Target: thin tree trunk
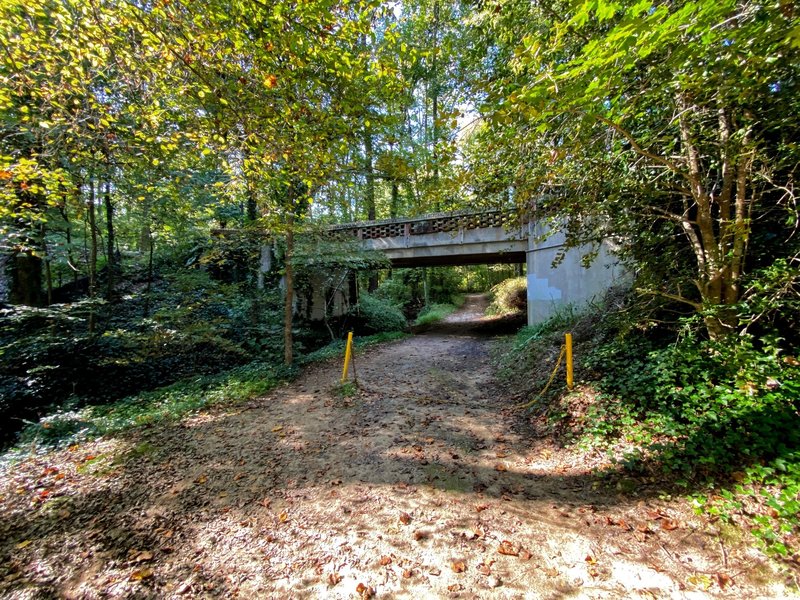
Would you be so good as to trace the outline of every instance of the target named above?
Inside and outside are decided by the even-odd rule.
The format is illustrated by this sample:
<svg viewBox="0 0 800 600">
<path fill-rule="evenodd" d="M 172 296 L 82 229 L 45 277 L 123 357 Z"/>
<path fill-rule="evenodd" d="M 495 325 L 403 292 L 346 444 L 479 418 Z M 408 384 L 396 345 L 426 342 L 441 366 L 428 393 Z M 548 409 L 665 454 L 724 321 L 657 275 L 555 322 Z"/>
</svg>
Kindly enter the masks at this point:
<svg viewBox="0 0 800 600">
<path fill-rule="evenodd" d="M 375 192 L 375 180 L 373 164 L 374 160 L 373 138 L 371 133 L 367 127 L 365 127 L 364 136 L 365 158 L 366 187 L 365 190 L 365 201 L 367 212 L 367 216 L 368 220 L 376 220 Z"/>
<path fill-rule="evenodd" d="M 42 250 L 45 267 L 45 275 L 47 299 L 47 306 L 52 305 L 53 301 L 53 285 L 51 263 L 51 258 L 49 254 L 49 251 L 46 240 L 46 228 L 45 224 L 42 224 L 40 230 Z"/>
<path fill-rule="evenodd" d="M 147 244 L 148 248 L 148 273 L 146 290 L 145 295 L 145 300 L 143 310 L 143 317 L 147 317 L 149 315 L 151 300 L 151 294 L 153 279 L 153 266 L 154 244 L 151 231 L 148 227 L 148 237 L 149 239 Z"/>
<path fill-rule="evenodd" d="M 97 233 L 95 209 L 95 192 L 94 181 L 90 178 L 89 185 L 89 197 L 87 203 L 87 213 L 89 222 L 90 238 L 89 262 L 88 266 L 89 278 L 89 298 L 94 299 L 96 295 L 96 277 L 97 255 Z M 89 328 L 89 333 L 93 333 L 95 329 L 95 316 L 93 305 L 90 309 L 88 326 Z"/>
<path fill-rule="evenodd" d="M 293 323 L 293 318 L 294 282 L 292 260 L 293 260 L 294 238 L 294 216 L 292 203 L 290 203 L 290 212 L 287 219 L 285 266 L 285 294 L 284 317 L 284 362 L 287 366 L 292 364 L 293 360 L 293 335 L 292 331 Z M 289 190 L 290 197 L 293 197 L 293 193 Z"/>
<path fill-rule="evenodd" d="M 114 295 L 115 279 L 117 264 L 115 257 L 115 235 L 113 219 L 114 211 L 111 195 L 111 186 L 108 180 L 105 184 L 104 202 L 106 215 L 107 240 L 106 238 L 107 248 L 107 281 L 106 300 L 111 301 Z"/>
<path fill-rule="evenodd" d="M 390 218 L 397 218 L 398 214 L 399 206 L 399 185 L 397 180 L 393 179 L 391 182 L 391 191 L 390 214 Z"/>
</svg>

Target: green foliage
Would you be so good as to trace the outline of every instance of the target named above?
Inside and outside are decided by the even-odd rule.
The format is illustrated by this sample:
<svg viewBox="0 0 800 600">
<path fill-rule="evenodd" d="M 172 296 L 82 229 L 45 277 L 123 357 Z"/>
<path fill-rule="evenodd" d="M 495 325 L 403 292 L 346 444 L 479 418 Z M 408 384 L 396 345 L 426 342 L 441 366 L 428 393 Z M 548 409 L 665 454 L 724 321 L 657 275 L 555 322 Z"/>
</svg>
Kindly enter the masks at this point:
<svg viewBox="0 0 800 600">
<path fill-rule="evenodd" d="M 396 306 L 405 308 L 410 305 L 413 299 L 413 291 L 410 285 L 405 283 L 400 276 L 395 276 L 382 281 L 374 293 L 375 297 L 386 301 Z"/>
<path fill-rule="evenodd" d="M 500 12 L 491 4 L 480 4 L 467 19 L 478 42 L 475 52 L 491 55 L 472 81 L 476 94 L 486 100 L 478 107 L 484 119 L 469 141 L 465 154 L 479 195 L 513 200 L 521 212 L 535 211 L 538 222 L 563 230 L 571 246 L 613 238 L 621 255 L 635 265 L 638 287 L 644 292 L 682 303 L 684 312 L 704 313 L 708 335 L 719 338 L 734 332 L 738 324 L 733 306 L 747 289 L 742 278 L 757 256 L 763 265 L 796 253 L 791 242 L 798 215 L 795 188 L 800 154 L 796 139 L 799 128 L 798 91 L 800 56 L 795 12 L 778 3 L 734 2 L 651 2 L 506 3 Z"/>
<path fill-rule="evenodd" d="M 653 442 L 643 450 L 645 454 L 655 452 L 664 469 L 678 472 L 686 478 L 702 477 L 731 470 L 742 464 L 757 460 L 772 460 L 800 446 L 800 436 L 797 400 L 800 396 L 800 368 L 793 366 L 794 357 L 787 357 L 776 338 L 755 339 L 746 335 L 725 344 L 699 340 L 692 334 L 688 334 L 676 343 L 665 347 L 654 347 L 644 340 L 629 337 L 596 349 L 587 360 L 587 367 L 603 372 L 602 388 L 616 403 L 621 401 L 635 418 L 646 421 L 645 428 L 652 433 Z M 624 432 L 625 423 L 617 421 L 618 433 Z"/>
<path fill-rule="evenodd" d="M 524 311 L 527 306 L 527 280 L 524 276 L 505 280 L 491 288 L 490 295 L 491 302 L 487 310 L 487 314 L 494 315 L 504 315 Z"/>
<path fill-rule="evenodd" d="M 337 358 L 343 359 L 346 345 L 346 340 L 335 340 L 327 345 L 301 357 L 300 364 L 305 364 Z M 379 333 L 367 336 L 354 336 L 353 341 L 353 348 L 355 352 L 378 344 L 405 338 L 408 334 L 398 331 Z"/>
<path fill-rule="evenodd" d="M 361 327 L 367 332 L 379 333 L 383 332 L 402 331 L 406 329 L 408 325 L 405 317 L 399 307 L 384 300 L 362 293 L 356 306 L 350 312 L 359 319 Z"/>
<path fill-rule="evenodd" d="M 166 387 L 132 396 L 107 405 L 89 406 L 82 409 L 62 409 L 25 428 L 20 437 L 20 443 L 69 444 L 88 438 L 117 433 L 129 429 L 178 419 L 192 412 L 214 405 L 241 402 L 262 395 L 292 375 L 292 371 L 272 364 L 253 362 L 221 374 L 182 380 Z"/>
<path fill-rule="evenodd" d="M 338 384 L 335 389 L 335 392 L 338 397 L 342 399 L 346 399 L 355 397 L 358 393 L 358 387 L 356 383 L 352 381 L 346 381 L 346 382 Z"/>
<path fill-rule="evenodd" d="M 577 323 L 586 318 L 586 313 L 577 311 L 572 304 L 561 306 L 546 320 L 535 325 L 522 327 L 511 340 L 507 341 L 496 358 L 499 376 L 503 379 L 522 386 L 526 395 L 540 391 L 545 384 L 563 343 L 565 333 L 573 330 Z M 554 391 L 564 386 L 554 386 Z M 540 363 L 544 357 L 545 363 Z"/>
<path fill-rule="evenodd" d="M 415 327 L 416 326 L 428 325 L 442 320 L 454 312 L 458 308 L 452 304 L 432 304 L 423 308 L 414 322 Z"/>
</svg>

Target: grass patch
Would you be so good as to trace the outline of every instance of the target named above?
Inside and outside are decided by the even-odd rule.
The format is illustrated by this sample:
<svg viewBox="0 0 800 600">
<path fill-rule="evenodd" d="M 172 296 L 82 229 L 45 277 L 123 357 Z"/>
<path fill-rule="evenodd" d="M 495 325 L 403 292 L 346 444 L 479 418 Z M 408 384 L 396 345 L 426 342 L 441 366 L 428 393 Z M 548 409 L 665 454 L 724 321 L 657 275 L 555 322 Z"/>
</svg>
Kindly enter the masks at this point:
<svg viewBox="0 0 800 600">
<path fill-rule="evenodd" d="M 346 344 L 346 340 L 335 340 L 329 344 L 311 353 L 300 358 L 298 362 L 302 365 L 337 358 L 343 358 Z M 359 336 L 353 338 L 353 347 L 356 352 L 375 345 L 405 338 L 410 334 L 398 331 L 373 334 L 369 336 Z"/>
<path fill-rule="evenodd" d="M 217 405 L 239 403 L 264 395 L 280 383 L 292 379 L 297 373 L 297 369 L 258 361 L 217 374 L 185 379 L 164 387 L 125 398 L 109 404 L 79 407 L 69 401 L 59 410 L 24 428 L 20 434 L 17 449 L 11 449 L 9 455 L 17 453 L 23 448 L 37 445 L 54 447 L 70 445 L 106 435 L 112 435 L 128 430 L 178 420 L 191 413 Z M 344 340 L 339 340 L 297 360 L 300 365 L 342 356 L 345 344 Z M 404 338 L 409 334 L 398 332 L 388 332 L 354 339 L 355 350 L 360 350 L 381 343 Z M 137 454 L 147 454 L 152 449 L 142 447 Z"/>
<path fill-rule="evenodd" d="M 41 444 L 51 446 L 68 445 L 100 436 L 114 434 L 130 429 L 179 419 L 188 414 L 215 405 L 240 402 L 265 394 L 280 382 L 292 378 L 295 370 L 259 362 L 255 362 L 219 374 L 183 380 L 159 389 L 138 394 L 107 405 L 62 409 L 42 419 L 37 423 L 28 425 L 20 434 L 20 445 Z"/>
<path fill-rule="evenodd" d="M 415 327 L 416 326 L 428 325 L 442 320 L 454 312 L 458 308 L 453 304 L 432 304 L 423 308 L 414 322 Z"/>
</svg>

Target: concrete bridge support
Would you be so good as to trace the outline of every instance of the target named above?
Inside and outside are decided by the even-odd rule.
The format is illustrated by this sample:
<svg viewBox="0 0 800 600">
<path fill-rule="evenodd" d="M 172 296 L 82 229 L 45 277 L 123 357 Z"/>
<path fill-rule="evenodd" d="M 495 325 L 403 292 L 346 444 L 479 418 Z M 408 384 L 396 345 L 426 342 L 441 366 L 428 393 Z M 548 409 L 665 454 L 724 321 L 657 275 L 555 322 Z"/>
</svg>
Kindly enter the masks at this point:
<svg viewBox="0 0 800 600">
<path fill-rule="evenodd" d="M 560 231 L 543 240 L 542 231 L 539 226 L 535 226 L 533 233 L 528 239 L 528 248 L 526 253 L 528 324 L 534 325 L 547 319 L 560 309 L 568 305 L 581 307 L 596 299 L 599 300 L 608 289 L 614 285 L 622 282 L 626 274 L 619 261 L 612 253 L 610 243 L 606 241 L 601 243 L 599 249 L 588 246 L 569 249 L 557 266 L 553 267 L 553 262 L 564 250 L 565 236 Z M 588 268 L 583 266 L 582 258 L 596 250 L 597 256 Z"/>
</svg>

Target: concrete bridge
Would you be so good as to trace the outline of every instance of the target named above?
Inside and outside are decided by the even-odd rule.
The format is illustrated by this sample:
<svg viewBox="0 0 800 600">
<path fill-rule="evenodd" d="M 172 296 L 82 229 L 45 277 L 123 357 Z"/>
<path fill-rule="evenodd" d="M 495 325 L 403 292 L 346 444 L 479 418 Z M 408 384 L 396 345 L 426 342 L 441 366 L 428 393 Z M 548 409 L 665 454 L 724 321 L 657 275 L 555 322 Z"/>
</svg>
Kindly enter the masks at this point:
<svg viewBox="0 0 800 600">
<path fill-rule="evenodd" d="M 560 232 L 547 236 L 543 227 L 510 211 L 493 210 L 480 212 L 463 212 L 432 214 L 409 218 L 354 223 L 332 226 L 329 230 L 335 234 L 358 237 L 366 248 L 382 251 L 395 267 L 411 267 L 511 263 L 525 263 L 527 268 L 528 323 L 532 325 L 544 320 L 560 307 L 567 304 L 582 305 L 601 295 L 625 274 L 612 253 L 608 242 L 603 242 L 599 248 L 588 247 L 568 249 L 556 268 L 553 263 L 559 253 L 564 252 L 565 238 Z M 582 256 L 597 251 L 597 256 L 589 268 L 582 267 Z"/>
</svg>

